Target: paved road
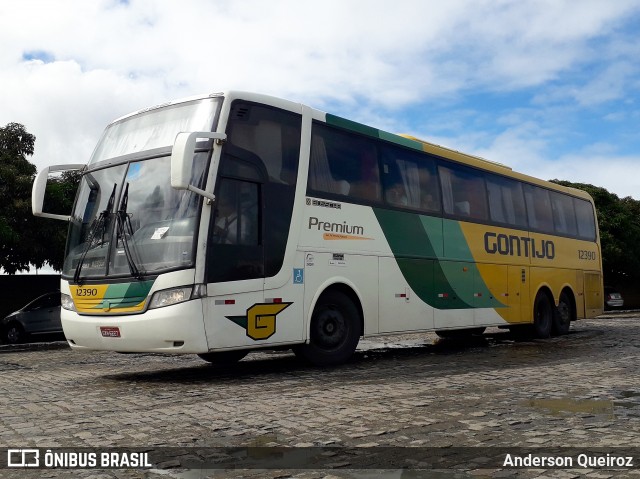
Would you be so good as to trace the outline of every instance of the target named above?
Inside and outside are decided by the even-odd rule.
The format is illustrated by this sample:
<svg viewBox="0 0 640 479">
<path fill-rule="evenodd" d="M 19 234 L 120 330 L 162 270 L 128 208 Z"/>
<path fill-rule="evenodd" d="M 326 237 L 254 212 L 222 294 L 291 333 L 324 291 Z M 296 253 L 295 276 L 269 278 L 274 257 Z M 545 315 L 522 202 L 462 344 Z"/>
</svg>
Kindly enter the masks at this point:
<svg viewBox="0 0 640 479">
<path fill-rule="evenodd" d="M 492 328 L 481 339 L 464 342 L 438 341 L 434 334 L 410 335 L 364 340 L 352 362 L 328 371 L 303 366 L 288 352 L 251 354 L 234 368 L 218 369 L 194 356 L 164 356 L 148 354 L 74 353 L 61 342 L 27 347 L 0 347 L 0 447 L 136 448 L 181 447 L 198 448 L 296 446 L 300 448 L 369 447 L 375 453 L 403 456 L 409 446 L 431 453 L 433 447 L 441 447 L 443 454 L 463 448 L 512 448 L 518 454 L 544 447 L 573 447 L 575 452 L 616 454 L 624 448 L 636 448 L 635 469 L 566 468 L 510 469 L 461 459 L 460 469 L 398 471 L 354 471 L 339 457 L 330 465 L 343 467 L 331 470 L 297 470 L 189 471 L 173 468 L 177 463 L 169 461 L 151 470 L 47 470 L 29 471 L 0 469 L 0 477 L 162 478 L 233 477 L 365 478 L 478 477 L 640 477 L 640 313 L 627 313 L 574 323 L 570 335 L 543 341 L 516 341 L 506 332 Z M 420 468 L 421 457 L 409 464 Z"/>
</svg>

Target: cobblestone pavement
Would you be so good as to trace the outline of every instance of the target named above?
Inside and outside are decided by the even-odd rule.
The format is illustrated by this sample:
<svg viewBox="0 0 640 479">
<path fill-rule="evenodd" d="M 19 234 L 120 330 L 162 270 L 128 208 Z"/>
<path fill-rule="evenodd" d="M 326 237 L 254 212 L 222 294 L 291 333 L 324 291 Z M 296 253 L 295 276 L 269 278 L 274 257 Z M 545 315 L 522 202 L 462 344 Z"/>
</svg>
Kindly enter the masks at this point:
<svg viewBox="0 0 640 479">
<path fill-rule="evenodd" d="M 439 341 L 434 334 L 409 335 L 363 340 L 353 361 L 336 369 L 320 370 L 304 366 L 289 352 L 253 353 L 235 367 L 216 368 L 194 356 L 165 356 L 149 354 L 81 353 L 70 351 L 62 341 L 46 346 L 0 347 L 0 447 L 188 447 L 271 446 L 326 447 L 390 446 L 406 452 L 406 447 L 443 447 L 443 452 L 459 447 L 512 447 L 535 452 L 535 448 L 567 446 L 588 452 L 591 447 L 615 453 L 617 447 L 640 448 L 640 313 L 628 313 L 575 322 L 569 335 L 542 341 L 518 341 L 502 330 L 490 329 L 482 338 L 465 342 Z M 356 478 L 485 477 L 560 478 L 583 477 L 597 478 L 640 477 L 640 469 L 517 469 L 469 464 L 444 470 L 352 470 L 347 463 L 331 470 L 182 470 L 170 462 L 151 470 L 25 470 L 0 469 L 0 477 L 167 478 L 234 477 Z M 640 455 L 636 454 L 635 465 L 640 466 Z"/>
</svg>

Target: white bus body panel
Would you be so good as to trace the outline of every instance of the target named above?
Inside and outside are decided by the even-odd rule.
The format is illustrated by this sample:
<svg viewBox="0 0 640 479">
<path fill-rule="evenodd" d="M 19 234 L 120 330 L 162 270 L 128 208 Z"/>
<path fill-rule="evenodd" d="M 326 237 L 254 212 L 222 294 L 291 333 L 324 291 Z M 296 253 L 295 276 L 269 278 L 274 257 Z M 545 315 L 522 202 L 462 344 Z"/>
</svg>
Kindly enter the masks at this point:
<svg viewBox="0 0 640 479">
<path fill-rule="evenodd" d="M 508 324 L 493 308 L 437 309 L 424 302 L 412 289 L 404 277 L 374 213 L 370 207 L 308 197 L 301 227 L 299 247 L 306 257 L 304 274 L 306 283 L 305 317 L 307 321 L 311 316 L 315 302 L 324 289 L 332 284 L 341 283 L 348 285 L 355 291 L 362 303 L 366 335 L 439 329 L 471 328 L 477 326 L 500 326 Z M 457 269 L 461 262 L 448 261 Z M 440 245 L 435 245 L 440 252 Z"/>
<path fill-rule="evenodd" d="M 192 300 L 161 308 L 148 310 L 141 314 L 111 316 L 105 315 L 88 316 L 62 309 L 61 314 L 64 334 L 73 350 L 109 350 L 121 352 L 195 353 L 202 353 L 208 351 L 203 319 L 202 300 Z M 118 327 L 121 337 L 102 337 L 100 327 Z"/>
</svg>

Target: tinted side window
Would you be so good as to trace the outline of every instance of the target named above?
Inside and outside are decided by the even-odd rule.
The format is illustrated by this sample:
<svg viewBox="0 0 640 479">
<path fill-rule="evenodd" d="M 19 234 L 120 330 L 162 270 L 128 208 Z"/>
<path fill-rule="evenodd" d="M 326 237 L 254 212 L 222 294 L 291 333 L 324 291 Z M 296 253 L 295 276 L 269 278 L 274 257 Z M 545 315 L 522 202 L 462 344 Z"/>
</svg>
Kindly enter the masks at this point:
<svg viewBox="0 0 640 479">
<path fill-rule="evenodd" d="M 539 231 L 545 233 L 554 234 L 554 227 L 551 203 L 548 190 L 531 185 L 524 185 L 524 189 L 529 225 L 532 230 Z"/>
<path fill-rule="evenodd" d="M 263 248 L 264 275 L 268 277 L 276 275 L 282 267 L 288 236 L 290 230 L 300 150 L 300 143 L 302 118 L 300 114 L 263 105 L 236 100 L 232 105 L 227 129 L 228 140 L 224 147 L 221 162 L 222 172 L 227 175 L 259 183 L 256 193 L 260 201 L 259 227 L 260 232 L 259 241 Z M 240 258 L 246 262 L 250 257 Z"/>
<path fill-rule="evenodd" d="M 61 305 L 60 304 L 60 293 L 50 294 L 41 297 L 37 299 L 30 304 L 27 309 L 30 310 L 34 310 L 44 308 L 49 308 Z"/>
<path fill-rule="evenodd" d="M 484 178 L 482 173 L 472 169 L 452 164 L 447 164 L 446 166 L 442 165 L 438 167 L 442 187 L 442 191 L 444 211 L 449 214 L 459 217 L 477 220 L 488 220 L 486 194 Z"/>
<path fill-rule="evenodd" d="M 300 141 L 301 121 L 301 116 L 293 113 L 265 106 L 236 101 L 231 108 L 228 132 L 228 140 L 230 144 L 245 150 L 257 156 L 263 162 L 269 177 L 269 181 L 291 185 L 295 185 L 298 166 Z"/>
<path fill-rule="evenodd" d="M 427 156 L 405 149 L 386 146 L 382 150 L 382 179 L 384 190 L 384 199 L 390 206 L 403 207 L 421 210 L 433 213 L 440 212 L 440 194 L 435 161 Z"/>
<path fill-rule="evenodd" d="M 582 239 L 594 241 L 596 237 L 595 218 L 592 206 L 590 202 L 577 198 L 573 198 L 576 215 L 578 232 L 578 236 Z"/>
<path fill-rule="evenodd" d="M 248 245 L 258 245 L 260 234 L 259 228 L 258 185 L 259 184 L 229 179 L 221 181 L 216 204 L 212 239 L 213 243 Z"/>
<path fill-rule="evenodd" d="M 319 123 L 314 123 L 312 133 L 311 154 L 308 183 L 309 189 L 319 192 L 352 197 L 356 200 L 360 200 L 378 202 L 381 198 L 381 190 L 376 145 L 374 141 L 361 136 L 335 129 Z"/>
<path fill-rule="evenodd" d="M 555 230 L 557 234 L 576 236 L 577 234 L 577 227 L 573 199 L 572 197 L 556 192 L 550 192 L 550 196 L 552 208 Z"/>
<path fill-rule="evenodd" d="M 492 221 L 505 224 L 512 226 L 526 228 L 527 224 L 526 210 L 522 188 L 522 184 L 516 181 L 493 175 L 487 175 L 486 179 L 489 205 L 490 217 Z"/>
</svg>

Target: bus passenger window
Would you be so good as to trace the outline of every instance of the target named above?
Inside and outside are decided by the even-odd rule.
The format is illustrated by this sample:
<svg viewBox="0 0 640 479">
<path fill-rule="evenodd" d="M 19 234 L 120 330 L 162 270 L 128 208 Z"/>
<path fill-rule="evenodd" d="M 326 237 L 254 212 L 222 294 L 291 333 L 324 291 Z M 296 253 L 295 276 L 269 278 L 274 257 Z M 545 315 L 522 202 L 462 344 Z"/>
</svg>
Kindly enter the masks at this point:
<svg viewBox="0 0 640 479">
<path fill-rule="evenodd" d="M 363 137 L 318 123 L 314 123 L 312 136 L 308 183 L 308 188 L 314 192 L 327 193 L 334 195 L 348 196 L 355 201 L 362 200 L 368 202 L 376 202 L 380 200 L 381 194 L 377 150 L 373 141 Z"/>
<path fill-rule="evenodd" d="M 525 203 L 521 183 L 495 175 L 487 174 L 486 180 L 489 204 L 490 217 L 492 221 L 505 224 L 512 226 L 526 228 L 527 222 Z"/>
<path fill-rule="evenodd" d="M 548 190 L 532 185 L 525 185 L 525 197 L 530 228 L 541 232 L 553 234 L 554 230 L 553 219 L 550 199 Z"/>
<path fill-rule="evenodd" d="M 405 149 L 387 145 L 383 150 L 383 183 L 385 191 L 385 201 L 390 205 L 422 210 L 429 212 L 440 212 L 439 191 L 434 161 L 423 154 Z"/>
<path fill-rule="evenodd" d="M 594 212 L 593 208 L 590 202 L 573 197 L 577 221 L 578 235 L 582 240 L 595 241 L 596 239 L 596 232 Z"/>
<path fill-rule="evenodd" d="M 228 142 L 232 145 L 243 149 L 252 153 L 263 162 L 271 182 L 295 186 L 297 173 L 300 143 L 301 115 L 283 110 L 239 101 L 235 101 L 232 105 L 228 133 Z"/>
<path fill-rule="evenodd" d="M 559 234 L 565 234 L 573 236 L 577 235 L 577 227 L 572 197 L 556 192 L 550 192 L 555 232 Z"/>
<path fill-rule="evenodd" d="M 380 185 L 379 170 L 376 150 L 373 144 L 368 144 L 368 142 L 363 142 L 359 156 L 360 170 L 351 187 L 350 196 L 361 199 L 371 201 L 378 201 L 380 198 Z"/>
<path fill-rule="evenodd" d="M 463 167 L 456 165 L 445 166 L 441 165 L 439 168 L 439 174 L 441 179 L 445 212 L 455 216 L 464 217 L 481 220 L 487 220 L 487 210 L 486 193 L 484 179 L 481 173 L 472 169 Z"/>
<path fill-rule="evenodd" d="M 385 190 L 385 199 L 389 204 L 397 206 L 409 206 L 409 201 L 403 184 L 399 182 L 395 182 L 392 184 L 387 186 Z"/>
<path fill-rule="evenodd" d="M 309 172 L 309 188 L 315 190 L 328 193 L 342 195 L 348 195 L 350 191 L 350 182 L 339 176 L 337 177 L 332 173 L 325 144 L 325 139 L 319 135 L 312 135 L 311 152 Z"/>
</svg>

